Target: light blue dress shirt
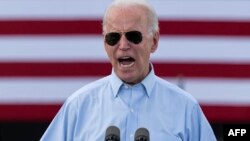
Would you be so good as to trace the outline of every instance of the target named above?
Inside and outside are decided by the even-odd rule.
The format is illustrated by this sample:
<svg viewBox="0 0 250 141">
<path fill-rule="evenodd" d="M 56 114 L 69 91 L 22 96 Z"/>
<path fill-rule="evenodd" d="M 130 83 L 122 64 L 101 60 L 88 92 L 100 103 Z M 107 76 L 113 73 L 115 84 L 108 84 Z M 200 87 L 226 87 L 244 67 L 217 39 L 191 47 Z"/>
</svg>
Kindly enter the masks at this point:
<svg viewBox="0 0 250 141">
<path fill-rule="evenodd" d="M 85 86 L 68 98 L 46 131 L 40 141 L 104 141 L 106 129 L 113 124 L 120 129 L 121 135 L 121 141 L 134 141 L 134 135 L 136 130 L 141 127 L 147 128 L 149 131 L 151 141 L 216 141 L 213 131 L 196 100 L 188 93 L 187 93 L 176 86 L 156 76 L 153 69 L 141 83 L 131 86 L 122 82 L 113 71 L 111 75 L 103 78 Z"/>
</svg>

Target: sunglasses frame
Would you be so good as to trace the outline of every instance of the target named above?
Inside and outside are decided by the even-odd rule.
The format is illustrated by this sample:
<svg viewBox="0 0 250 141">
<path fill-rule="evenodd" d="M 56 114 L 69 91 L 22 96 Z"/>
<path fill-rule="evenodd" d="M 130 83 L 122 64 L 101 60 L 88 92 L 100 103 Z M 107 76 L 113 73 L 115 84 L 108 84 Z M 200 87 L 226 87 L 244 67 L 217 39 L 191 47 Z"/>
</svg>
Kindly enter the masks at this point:
<svg viewBox="0 0 250 141">
<path fill-rule="evenodd" d="M 134 30 L 126 32 L 110 32 L 106 34 L 105 35 L 105 41 L 108 45 L 113 46 L 115 46 L 120 40 L 123 34 L 125 35 L 126 39 L 130 42 L 134 44 L 138 44 L 142 42 L 143 38 L 142 32 Z M 134 35 L 134 39 L 133 37 Z"/>
</svg>

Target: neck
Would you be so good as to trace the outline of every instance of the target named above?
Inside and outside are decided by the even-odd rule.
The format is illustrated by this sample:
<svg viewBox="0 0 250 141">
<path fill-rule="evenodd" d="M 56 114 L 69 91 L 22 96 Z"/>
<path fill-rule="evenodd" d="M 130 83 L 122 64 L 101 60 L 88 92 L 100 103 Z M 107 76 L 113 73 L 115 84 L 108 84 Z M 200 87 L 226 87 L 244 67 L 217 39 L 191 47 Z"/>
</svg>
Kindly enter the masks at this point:
<svg viewBox="0 0 250 141">
<path fill-rule="evenodd" d="M 127 84 L 131 86 L 135 85 L 139 83 L 146 78 L 149 73 L 151 72 L 152 68 L 151 64 L 149 62 L 149 69 L 145 77 L 144 77 L 138 82 L 127 82 L 123 80 L 122 81 Z"/>
</svg>

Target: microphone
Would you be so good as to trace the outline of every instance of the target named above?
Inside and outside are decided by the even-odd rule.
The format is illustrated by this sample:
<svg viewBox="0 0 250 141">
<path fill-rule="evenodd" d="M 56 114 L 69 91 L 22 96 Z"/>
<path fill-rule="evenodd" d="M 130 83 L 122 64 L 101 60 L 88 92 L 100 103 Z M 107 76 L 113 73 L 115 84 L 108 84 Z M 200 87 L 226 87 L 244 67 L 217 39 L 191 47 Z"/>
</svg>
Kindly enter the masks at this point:
<svg viewBox="0 0 250 141">
<path fill-rule="evenodd" d="M 110 126 L 106 129 L 105 140 L 106 141 L 120 141 L 120 131 L 118 127 L 114 126 Z"/>
<path fill-rule="evenodd" d="M 133 141 L 150 141 L 149 131 L 145 128 L 140 128 L 136 130 L 135 135 L 135 140 Z"/>
</svg>

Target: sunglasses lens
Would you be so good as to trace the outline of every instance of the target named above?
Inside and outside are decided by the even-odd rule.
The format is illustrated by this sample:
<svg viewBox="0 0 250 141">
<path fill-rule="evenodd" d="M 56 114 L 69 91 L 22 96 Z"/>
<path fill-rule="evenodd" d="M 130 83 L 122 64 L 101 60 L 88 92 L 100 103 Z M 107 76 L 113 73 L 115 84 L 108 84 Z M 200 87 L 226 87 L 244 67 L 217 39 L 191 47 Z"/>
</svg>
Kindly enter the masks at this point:
<svg viewBox="0 0 250 141">
<path fill-rule="evenodd" d="M 135 44 L 139 44 L 142 40 L 142 36 L 141 32 L 137 31 L 131 31 L 126 33 L 125 34 L 125 35 L 128 41 L 129 41 Z M 105 41 L 108 45 L 112 46 L 116 45 L 119 41 L 121 37 L 121 34 L 116 32 L 112 32 L 105 35 Z"/>
<path fill-rule="evenodd" d="M 135 44 L 139 44 L 142 40 L 142 36 L 141 32 L 137 31 L 131 31 L 129 32 L 128 32 L 125 34 L 127 39 L 131 42 Z"/>
<path fill-rule="evenodd" d="M 120 39 L 121 36 L 120 33 L 111 32 L 111 33 L 106 34 L 105 37 L 105 41 L 108 45 L 113 46 L 117 44 Z"/>
</svg>

